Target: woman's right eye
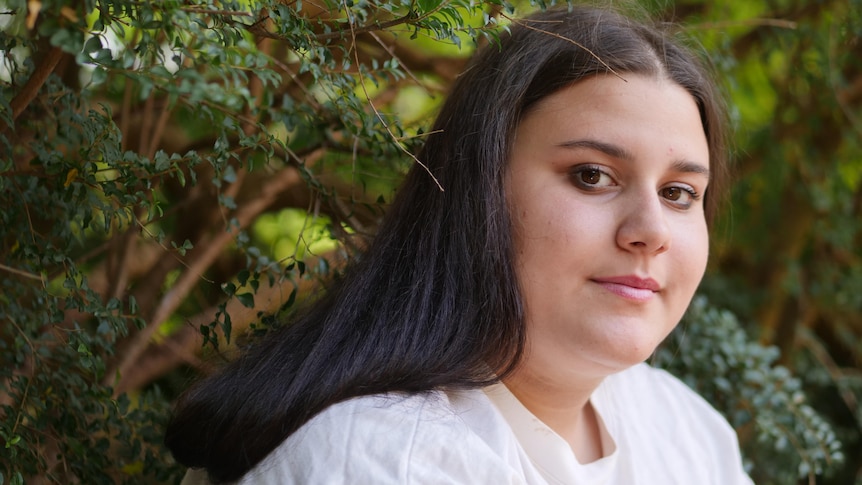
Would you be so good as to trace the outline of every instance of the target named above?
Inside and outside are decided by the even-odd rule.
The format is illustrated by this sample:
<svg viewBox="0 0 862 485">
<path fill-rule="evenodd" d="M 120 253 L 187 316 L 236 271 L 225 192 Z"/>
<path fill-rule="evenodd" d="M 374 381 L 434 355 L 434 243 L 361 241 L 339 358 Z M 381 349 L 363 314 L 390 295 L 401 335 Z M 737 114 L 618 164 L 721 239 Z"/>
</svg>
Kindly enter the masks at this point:
<svg viewBox="0 0 862 485">
<path fill-rule="evenodd" d="M 587 189 L 594 189 L 616 185 L 610 175 L 597 167 L 591 166 L 584 166 L 582 167 L 576 167 L 571 174 L 573 181 L 579 187 Z"/>
</svg>

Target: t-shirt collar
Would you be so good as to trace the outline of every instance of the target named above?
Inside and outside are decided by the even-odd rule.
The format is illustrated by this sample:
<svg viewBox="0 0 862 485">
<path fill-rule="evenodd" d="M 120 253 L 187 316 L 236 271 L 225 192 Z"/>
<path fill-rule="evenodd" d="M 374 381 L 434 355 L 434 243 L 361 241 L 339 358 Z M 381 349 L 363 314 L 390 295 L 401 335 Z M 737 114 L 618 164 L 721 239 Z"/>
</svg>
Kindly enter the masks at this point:
<svg viewBox="0 0 862 485">
<path fill-rule="evenodd" d="M 613 437 L 607 429 L 600 404 L 601 399 L 595 399 L 595 392 L 591 401 L 597 414 L 604 439 L 609 440 L 603 447 L 614 449 L 611 454 L 588 464 L 579 463 L 569 444 L 560 436 L 532 413 L 519 401 L 502 382 L 483 389 L 485 393 L 512 429 L 517 440 L 535 466 L 550 483 L 582 483 L 599 484 L 606 483 L 610 478 L 619 453 Z"/>
</svg>

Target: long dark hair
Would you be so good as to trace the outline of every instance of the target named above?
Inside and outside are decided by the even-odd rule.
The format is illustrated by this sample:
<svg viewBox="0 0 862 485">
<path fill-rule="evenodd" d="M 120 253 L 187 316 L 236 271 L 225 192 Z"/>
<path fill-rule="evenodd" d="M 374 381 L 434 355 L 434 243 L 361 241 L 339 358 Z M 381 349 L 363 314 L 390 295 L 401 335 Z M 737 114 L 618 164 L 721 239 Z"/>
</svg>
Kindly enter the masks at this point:
<svg viewBox="0 0 862 485">
<path fill-rule="evenodd" d="M 504 177 L 514 132 L 523 114 L 541 99 L 588 76 L 639 74 L 667 77 L 689 91 L 697 102 L 709 145 L 712 177 L 706 199 L 707 218 L 712 218 L 725 177 L 724 109 L 711 78 L 697 58 L 660 30 L 604 9 L 575 6 L 565 10 L 548 11 L 517 21 L 499 42 L 482 49 L 455 83 L 419 156 L 446 190 L 441 192 L 424 168 L 411 169 L 372 245 L 319 300 L 294 320 L 261 341 L 219 373 L 199 383 L 180 398 L 165 440 L 177 460 L 190 467 L 206 468 L 213 483 L 237 480 L 307 421 L 330 405 L 357 396 L 396 391 L 409 392 L 484 386 L 507 375 L 517 365 L 524 350 L 525 332 L 522 303 L 515 270 Z"/>
</svg>

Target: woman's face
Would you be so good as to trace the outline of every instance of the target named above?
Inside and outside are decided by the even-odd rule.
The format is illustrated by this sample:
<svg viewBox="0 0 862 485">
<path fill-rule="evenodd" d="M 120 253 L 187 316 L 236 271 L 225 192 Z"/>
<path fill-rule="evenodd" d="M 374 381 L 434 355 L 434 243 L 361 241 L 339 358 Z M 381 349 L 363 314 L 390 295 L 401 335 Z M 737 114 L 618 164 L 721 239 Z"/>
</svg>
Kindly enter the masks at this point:
<svg viewBox="0 0 862 485">
<path fill-rule="evenodd" d="M 512 215 L 517 272 L 525 304 L 528 344 L 527 367 L 604 376 L 645 360 L 680 320 L 704 273 L 708 255 L 708 236 L 703 201 L 709 178 L 708 146 L 695 101 L 684 89 L 666 79 L 625 74 L 625 81 L 615 76 L 599 76 L 585 80 L 541 100 L 526 114 L 517 130 L 507 174 L 507 193 Z"/>
</svg>

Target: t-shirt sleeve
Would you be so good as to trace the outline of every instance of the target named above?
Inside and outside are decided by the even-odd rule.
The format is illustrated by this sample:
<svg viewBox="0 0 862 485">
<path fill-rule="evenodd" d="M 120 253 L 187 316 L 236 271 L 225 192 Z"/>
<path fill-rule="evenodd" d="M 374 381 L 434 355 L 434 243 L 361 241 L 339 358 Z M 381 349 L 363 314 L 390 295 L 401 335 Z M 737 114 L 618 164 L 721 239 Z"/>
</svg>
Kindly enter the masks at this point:
<svg viewBox="0 0 862 485">
<path fill-rule="evenodd" d="M 240 485 L 265 484 L 325 484 L 356 483 L 394 484 L 448 484 L 481 483 L 509 484 L 522 483 L 516 472 L 509 466 L 466 426 L 449 406 L 444 393 L 430 393 L 414 396 L 389 395 L 357 398 L 332 406 L 304 425 L 240 481 Z"/>
<path fill-rule="evenodd" d="M 179 485 L 210 485 L 207 475 L 206 471 L 201 469 L 188 469 Z"/>
</svg>

